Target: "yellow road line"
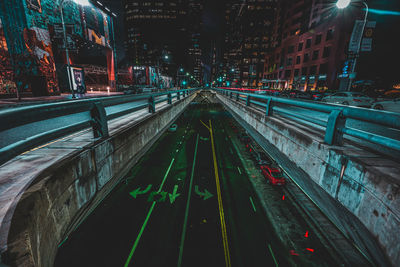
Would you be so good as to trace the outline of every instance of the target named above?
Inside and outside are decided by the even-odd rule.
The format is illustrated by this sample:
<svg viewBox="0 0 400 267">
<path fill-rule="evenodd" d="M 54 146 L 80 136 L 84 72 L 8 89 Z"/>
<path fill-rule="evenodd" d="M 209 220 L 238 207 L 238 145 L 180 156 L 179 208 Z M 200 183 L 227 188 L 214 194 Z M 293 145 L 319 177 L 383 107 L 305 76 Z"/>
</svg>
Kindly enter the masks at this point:
<svg viewBox="0 0 400 267">
<path fill-rule="evenodd" d="M 218 200 L 219 211 L 221 223 L 222 238 L 223 240 L 224 251 L 226 267 L 231 267 L 231 262 L 229 250 L 228 240 L 227 236 L 226 225 L 224 215 L 222 200 L 220 185 L 219 178 L 217 162 L 214 144 L 213 133 L 212 127 L 211 120 L 209 120 L 209 129 L 211 138 L 211 142 L 213 158 L 215 176 L 216 180 L 216 184 Z"/>
</svg>

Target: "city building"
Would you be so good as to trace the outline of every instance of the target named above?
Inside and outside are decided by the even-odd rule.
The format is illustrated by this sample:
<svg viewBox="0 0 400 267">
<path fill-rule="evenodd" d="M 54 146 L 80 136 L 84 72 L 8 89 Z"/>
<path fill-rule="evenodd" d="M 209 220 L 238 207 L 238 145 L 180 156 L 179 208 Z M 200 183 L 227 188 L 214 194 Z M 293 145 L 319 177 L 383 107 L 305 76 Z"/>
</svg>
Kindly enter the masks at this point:
<svg viewBox="0 0 400 267">
<path fill-rule="evenodd" d="M 272 35 L 274 14 L 276 7 L 276 0 L 241 1 L 236 0 L 234 1 L 227 1 L 225 9 L 225 19 L 226 25 L 224 45 L 224 74 L 232 80 L 232 84 L 239 86 L 248 86 L 253 87 L 261 85 L 261 81 L 263 77 L 265 56 L 270 47 L 270 39 Z"/>
<path fill-rule="evenodd" d="M 316 90 L 337 89 L 339 85 L 339 81 L 338 77 L 343 71 L 343 67 L 347 58 L 348 41 L 349 41 L 356 16 L 347 16 L 346 19 L 343 15 L 336 7 L 334 3 L 320 0 L 280 0 L 278 4 L 274 19 L 273 34 L 271 41 L 272 50 L 269 51 L 265 57 L 264 73 L 262 82 L 264 86 L 271 88 L 307 90 Z"/>
<path fill-rule="evenodd" d="M 172 77 L 177 77 L 177 73 L 178 69 L 183 68 L 193 74 L 197 80 L 201 80 L 201 50 L 200 45 L 201 23 L 201 18 L 204 4 L 202 0 L 198 1 L 194 0 L 187 1 L 179 0 L 170 1 L 166 0 L 149 1 L 147 0 L 125 0 L 125 12 L 126 46 L 127 54 L 131 63 L 137 66 L 155 66 L 160 71 Z"/>
<path fill-rule="evenodd" d="M 72 1 L 56 2 L 49 0 L 33 1 L 14 0 L 0 2 L 0 17 L 7 48 L 3 44 L 0 48 L 2 56 L 8 55 L 12 62 L 13 78 L 18 89 L 15 93 L 31 95 L 35 96 L 57 94 L 61 92 L 70 92 L 72 86 L 75 92 L 81 93 L 85 91 L 85 86 L 95 87 L 96 90 L 102 89 L 115 90 L 115 80 L 113 42 L 113 24 L 111 15 L 101 7 L 93 5 L 82 6 Z M 69 52 L 69 59 L 71 78 L 68 82 L 67 70 L 66 47 Z M 62 8 L 67 37 L 67 48 L 65 45 L 61 14 Z M 2 61 L 2 69 L 6 65 L 8 61 Z M 93 69 L 97 69 L 97 76 L 93 74 Z M 5 79 L 2 76 L 3 84 Z M 4 40 L 0 35 L 0 40 Z"/>
</svg>

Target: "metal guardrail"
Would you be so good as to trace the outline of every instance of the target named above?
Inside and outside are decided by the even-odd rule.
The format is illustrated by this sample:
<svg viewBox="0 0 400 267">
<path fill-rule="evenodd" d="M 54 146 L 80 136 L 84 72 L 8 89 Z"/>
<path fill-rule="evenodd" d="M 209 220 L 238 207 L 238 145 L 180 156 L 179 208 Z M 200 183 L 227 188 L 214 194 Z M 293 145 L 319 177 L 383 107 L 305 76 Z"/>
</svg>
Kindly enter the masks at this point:
<svg viewBox="0 0 400 267">
<path fill-rule="evenodd" d="M 0 149 L 0 165 L 20 154 L 33 148 L 50 141 L 83 129 L 92 127 L 95 138 L 104 138 L 108 136 L 108 121 L 139 110 L 148 108 L 150 113 L 156 112 L 156 104 L 164 102 L 172 104 L 174 100 L 179 100 L 190 95 L 199 88 L 163 92 L 137 96 L 138 95 L 127 95 L 97 98 L 72 101 L 68 101 L 61 103 L 52 103 L 15 108 L 0 111 L 0 139 L 2 132 L 16 127 L 46 120 L 84 112 L 88 112 L 87 119 L 67 125 L 63 127 L 55 129 L 32 136 L 6 146 Z M 127 103 L 140 101 L 141 100 L 147 100 L 147 103 L 134 106 L 119 111 L 112 114 L 106 114 L 105 108 L 108 107 Z"/>
<path fill-rule="evenodd" d="M 271 116 L 276 112 L 295 119 L 322 126 L 325 130 L 324 142 L 329 145 L 343 145 L 343 135 L 347 135 L 359 139 L 375 144 L 400 152 L 400 131 L 397 139 L 350 127 L 346 125 L 346 120 L 351 119 L 365 123 L 369 123 L 381 127 L 385 127 L 400 130 L 400 114 L 390 112 L 374 110 L 370 110 L 362 108 L 342 106 L 329 104 L 315 103 L 308 101 L 294 100 L 283 98 L 242 92 L 229 89 L 225 89 L 211 88 L 215 91 L 237 101 L 241 101 L 247 105 L 262 108 L 265 112 L 266 116 Z M 282 106 L 289 106 L 316 111 L 329 114 L 328 120 L 324 121 L 314 117 L 310 117 L 303 114 L 295 114 L 282 108 Z"/>
</svg>

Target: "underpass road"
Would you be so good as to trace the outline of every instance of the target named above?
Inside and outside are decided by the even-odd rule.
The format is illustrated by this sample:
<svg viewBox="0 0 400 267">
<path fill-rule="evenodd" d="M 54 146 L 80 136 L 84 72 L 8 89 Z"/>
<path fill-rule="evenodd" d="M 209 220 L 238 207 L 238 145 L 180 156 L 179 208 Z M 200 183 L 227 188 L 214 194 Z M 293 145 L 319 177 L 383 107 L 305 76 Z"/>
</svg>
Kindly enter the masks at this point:
<svg viewBox="0 0 400 267">
<path fill-rule="evenodd" d="M 177 132 L 167 132 L 161 137 L 115 189 L 99 206 L 61 245 L 54 266 L 213 266 L 335 266 L 329 258 L 316 257 L 316 261 L 313 265 L 313 256 L 294 256 L 289 253 L 290 244 L 283 244 L 274 232 L 271 223 L 265 214 L 245 170 L 226 130 L 229 115 L 218 108 L 212 109 L 191 107 L 177 120 L 178 128 Z M 209 129 L 213 132 L 213 145 Z M 313 244 L 313 248 L 318 248 L 318 244 Z M 213 166 L 217 166 L 217 173 Z"/>
</svg>

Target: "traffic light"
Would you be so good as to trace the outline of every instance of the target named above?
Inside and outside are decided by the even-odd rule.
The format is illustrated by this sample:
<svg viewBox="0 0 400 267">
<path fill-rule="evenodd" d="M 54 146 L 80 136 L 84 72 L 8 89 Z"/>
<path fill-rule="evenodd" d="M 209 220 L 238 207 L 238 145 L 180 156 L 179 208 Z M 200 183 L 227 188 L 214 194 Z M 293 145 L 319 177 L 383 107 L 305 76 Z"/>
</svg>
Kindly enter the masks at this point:
<svg viewBox="0 0 400 267">
<path fill-rule="evenodd" d="M 183 81 L 182 84 L 185 85 L 188 83 L 185 81 Z"/>
<path fill-rule="evenodd" d="M 226 83 L 227 86 L 230 86 L 230 82 L 228 80 Z"/>
</svg>

